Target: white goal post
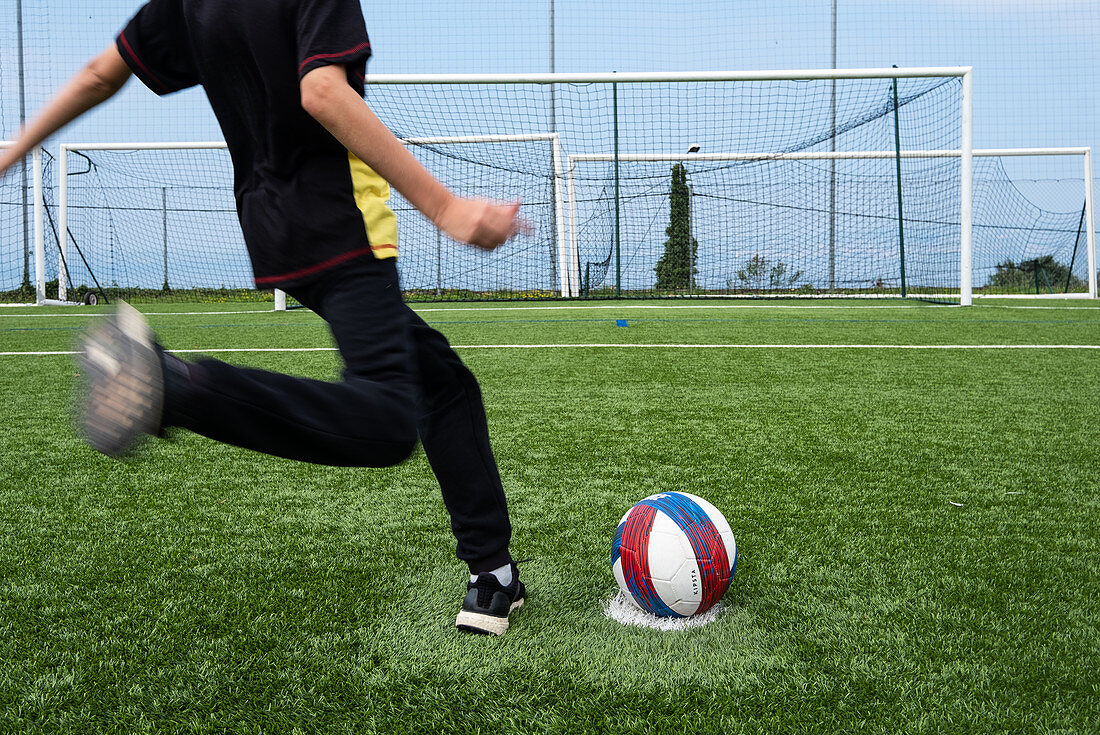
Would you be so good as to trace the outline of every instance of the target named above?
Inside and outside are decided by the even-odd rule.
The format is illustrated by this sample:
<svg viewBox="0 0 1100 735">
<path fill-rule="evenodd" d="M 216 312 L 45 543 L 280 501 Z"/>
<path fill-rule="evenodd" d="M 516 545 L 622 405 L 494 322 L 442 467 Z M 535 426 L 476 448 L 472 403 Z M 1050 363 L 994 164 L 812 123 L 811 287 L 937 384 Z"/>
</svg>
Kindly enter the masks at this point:
<svg viewBox="0 0 1100 735">
<path fill-rule="evenodd" d="M 904 150 L 899 151 L 858 151 L 816 152 L 802 151 L 783 153 L 714 153 L 692 152 L 687 153 L 579 154 L 567 156 L 566 174 L 569 217 L 569 242 L 572 262 L 577 262 L 579 249 L 578 234 L 577 199 L 575 188 L 575 167 L 580 162 L 665 162 L 674 163 L 697 162 L 861 160 L 901 158 L 908 159 L 964 158 L 963 150 Z M 974 157 L 1009 157 L 1080 156 L 1083 164 L 1084 212 L 1088 268 L 1088 298 L 1097 299 L 1097 267 L 1091 147 L 1055 147 L 1050 148 L 990 149 L 972 149 L 969 154 Z M 973 296 L 973 250 L 964 246 L 973 239 L 967 233 L 972 230 L 973 215 L 972 199 L 969 207 L 962 206 L 960 240 L 962 244 L 960 262 L 960 292 L 962 305 L 969 305 Z"/>
</svg>

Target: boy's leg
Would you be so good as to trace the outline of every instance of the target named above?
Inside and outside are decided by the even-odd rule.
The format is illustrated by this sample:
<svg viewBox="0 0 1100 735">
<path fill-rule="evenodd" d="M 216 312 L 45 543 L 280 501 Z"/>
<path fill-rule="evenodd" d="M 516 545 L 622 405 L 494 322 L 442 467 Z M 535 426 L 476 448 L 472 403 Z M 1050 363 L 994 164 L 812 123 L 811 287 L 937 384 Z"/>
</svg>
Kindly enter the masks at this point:
<svg viewBox="0 0 1100 735">
<path fill-rule="evenodd" d="M 511 529 L 504 491 L 490 443 L 487 422 L 480 389 L 475 378 L 451 347 L 444 336 L 430 327 L 409 309 L 409 335 L 413 343 L 420 383 L 417 429 L 428 460 L 439 482 L 457 544 L 457 556 L 468 564 L 473 575 L 489 571 L 511 563 L 509 548 Z"/>
<path fill-rule="evenodd" d="M 469 632 L 498 635 L 508 630 L 510 614 L 525 603 L 526 590 L 509 552 L 511 528 L 503 487 L 490 445 L 487 422 L 479 386 L 475 378 L 440 333 L 431 328 L 410 310 L 409 332 L 413 342 L 420 379 L 420 397 L 418 425 L 422 445 L 439 482 L 457 543 L 457 555 L 470 567 L 471 579 L 456 619 L 456 627 Z"/>
<path fill-rule="evenodd" d="M 406 459 L 416 443 L 415 413 L 416 391 L 413 361 L 406 334 L 406 315 L 392 262 L 362 259 L 324 277 L 307 288 L 298 289 L 292 294 L 328 321 L 346 365 L 343 382 L 328 382 L 239 367 L 211 359 L 186 364 L 168 357 L 166 423 L 186 428 L 214 439 L 274 455 L 321 464 L 355 466 L 388 466 Z M 174 380 L 182 369 L 184 380 Z"/>
<path fill-rule="evenodd" d="M 512 561 L 508 548 L 511 531 L 505 495 L 491 446 L 481 393 L 477 381 L 445 339 L 401 301 L 394 261 L 362 260 L 335 277 L 295 296 L 326 319 L 345 363 L 344 383 L 328 383 L 232 366 L 211 359 L 188 365 L 196 387 L 170 414 L 173 423 L 223 441 L 287 457 L 322 463 L 366 466 L 390 463 L 371 460 L 411 451 L 408 436 L 412 419 L 442 492 L 456 540 L 458 557 L 467 562 L 474 574 L 499 568 Z M 396 438 L 396 451 L 387 447 Z"/>
</svg>

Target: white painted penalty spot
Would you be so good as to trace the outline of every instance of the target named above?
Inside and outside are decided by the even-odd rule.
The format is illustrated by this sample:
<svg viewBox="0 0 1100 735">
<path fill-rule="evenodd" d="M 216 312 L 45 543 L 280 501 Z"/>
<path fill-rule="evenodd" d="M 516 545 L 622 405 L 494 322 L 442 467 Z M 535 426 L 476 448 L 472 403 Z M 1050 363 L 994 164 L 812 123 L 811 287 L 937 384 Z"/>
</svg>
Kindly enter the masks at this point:
<svg viewBox="0 0 1100 735">
<path fill-rule="evenodd" d="M 619 590 L 604 606 L 604 616 L 623 624 L 666 631 L 684 630 L 701 627 L 714 621 L 721 615 L 725 608 L 720 602 L 703 613 L 680 618 L 661 617 L 643 610 L 633 603 L 626 594 Z"/>
</svg>

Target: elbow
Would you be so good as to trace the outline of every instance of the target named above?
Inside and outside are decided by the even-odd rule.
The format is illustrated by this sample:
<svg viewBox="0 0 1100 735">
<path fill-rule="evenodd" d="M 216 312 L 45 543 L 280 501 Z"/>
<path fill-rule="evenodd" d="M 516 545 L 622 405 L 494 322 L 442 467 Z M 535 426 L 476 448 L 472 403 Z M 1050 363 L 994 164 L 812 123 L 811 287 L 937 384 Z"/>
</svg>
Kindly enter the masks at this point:
<svg viewBox="0 0 1100 735">
<path fill-rule="evenodd" d="M 91 76 L 87 81 L 87 88 L 92 98 L 98 101 L 103 101 L 108 99 L 118 92 L 121 86 L 101 77 Z"/>
<path fill-rule="evenodd" d="M 301 105 L 306 112 L 323 124 L 328 117 L 333 91 L 324 79 L 317 79 L 308 74 L 302 81 L 300 88 Z"/>
<path fill-rule="evenodd" d="M 86 66 L 83 71 L 83 84 L 89 95 L 97 101 L 102 101 L 111 97 L 119 91 L 126 81 L 126 77 L 112 76 L 106 73 L 93 61 Z"/>
<path fill-rule="evenodd" d="M 342 102 L 351 89 L 347 84 L 344 67 L 336 65 L 319 67 L 308 72 L 302 78 L 299 85 L 301 106 L 309 114 L 323 125 L 327 127 L 335 121 Z"/>
<path fill-rule="evenodd" d="M 300 88 L 300 100 L 302 108 L 310 115 L 315 118 L 318 118 L 318 113 L 322 112 L 322 100 L 313 88 L 303 83 Z"/>
</svg>

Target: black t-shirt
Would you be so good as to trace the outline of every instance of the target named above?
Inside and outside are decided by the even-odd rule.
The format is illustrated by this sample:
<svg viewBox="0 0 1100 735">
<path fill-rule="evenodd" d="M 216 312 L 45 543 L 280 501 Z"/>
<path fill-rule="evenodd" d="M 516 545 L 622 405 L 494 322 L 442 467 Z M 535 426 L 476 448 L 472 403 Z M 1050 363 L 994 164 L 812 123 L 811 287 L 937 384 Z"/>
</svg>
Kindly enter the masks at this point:
<svg viewBox="0 0 1100 735">
<path fill-rule="evenodd" d="M 258 287 L 285 286 L 305 281 L 330 267 L 359 256 L 392 257 L 396 255 L 396 225 L 385 201 L 389 187 L 301 108 L 299 81 L 311 69 L 330 64 L 345 64 L 349 83 L 362 95 L 366 61 L 371 51 L 359 0 L 150 0 L 131 20 L 115 41 L 119 51 L 136 76 L 159 96 L 202 84 L 222 129 L 234 163 L 234 189 L 240 219 Z"/>
</svg>

